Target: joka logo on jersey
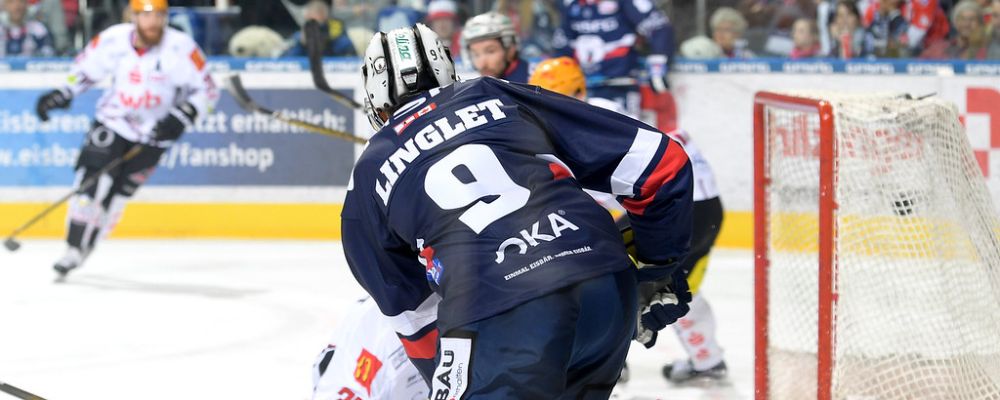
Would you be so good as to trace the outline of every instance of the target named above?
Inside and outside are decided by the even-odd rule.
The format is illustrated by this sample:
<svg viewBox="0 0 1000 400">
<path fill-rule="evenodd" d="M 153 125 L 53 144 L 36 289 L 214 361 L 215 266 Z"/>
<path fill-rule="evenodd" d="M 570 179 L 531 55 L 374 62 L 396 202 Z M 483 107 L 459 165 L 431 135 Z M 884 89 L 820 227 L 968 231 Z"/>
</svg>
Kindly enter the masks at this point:
<svg viewBox="0 0 1000 400">
<path fill-rule="evenodd" d="M 153 94 L 148 89 L 142 94 L 137 96 L 133 96 L 124 92 L 118 92 L 118 98 L 122 105 L 128 108 L 139 110 L 140 108 L 151 109 L 159 107 L 163 102 L 161 96 Z"/>
<path fill-rule="evenodd" d="M 520 237 L 513 237 L 508 239 L 501 243 L 496 253 L 496 257 L 495 261 L 498 265 L 504 262 L 507 248 L 513 246 L 518 246 L 518 254 L 526 254 L 529 247 L 536 247 L 542 242 L 550 242 L 562 236 L 565 230 L 577 231 L 580 228 L 557 213 L 550 213 L 547 217 L 549 224 L 551 234 L 544 234 L 539 232 L 540 225 L 541 221 L 533 223 L 529 230 L 525 229 L 519 230 Z"/>
</svg>

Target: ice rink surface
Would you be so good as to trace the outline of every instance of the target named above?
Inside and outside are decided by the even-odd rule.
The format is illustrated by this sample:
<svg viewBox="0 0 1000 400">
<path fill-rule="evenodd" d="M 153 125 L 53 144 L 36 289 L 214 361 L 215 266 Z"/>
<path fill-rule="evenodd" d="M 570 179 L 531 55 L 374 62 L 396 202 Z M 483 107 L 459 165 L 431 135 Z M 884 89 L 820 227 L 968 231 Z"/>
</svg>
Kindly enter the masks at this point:
<svg viewBox="0 0 1000 400">
<path fill-rule="evenodd" d="M 324 347 L 346 309 L 365 294 L 347 269 L 339 242 L 176 240 L 109 240 L 101 245 L 83 268 L 70 275 L 65 283 L 54 283 L 55 274 L 50 266 L 65 250 L 61 241 L 27 240 L 17 253 L 0 253 L 0 380 L 51 400 L 177 399 L 308 399 L 311 394 L 311 367 L 315 356 Z M 684 354 L 670 328 L 661 332 L 659 344 L 649 351 L 634 342 L 629 358 L 631 379 L 622 389 L 620 399 L 746 399 L 752 398 L 753 311 L 752 258 L 751 251 L 721 250 L 714 252 L 702 291 L 716 313 L 719 339 L 731 374 L 727 384 L 708 388 L 674 388 L 661 377 L 662 365 Z"/>
</svg>

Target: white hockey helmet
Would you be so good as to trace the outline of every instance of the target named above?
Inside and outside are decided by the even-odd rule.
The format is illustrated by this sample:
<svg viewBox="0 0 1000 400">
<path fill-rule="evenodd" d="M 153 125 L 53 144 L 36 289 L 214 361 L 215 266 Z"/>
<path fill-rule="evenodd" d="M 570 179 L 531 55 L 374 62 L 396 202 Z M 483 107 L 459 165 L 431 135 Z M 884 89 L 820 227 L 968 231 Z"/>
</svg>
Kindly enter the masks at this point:
<svg viewBox="0 0 1000 400">
<path fill-rule="evenodd" d="M 366 50 L 362 70 L 366 100 L 366 112 L 374 129 L 381 129 L 397 106 L 401 104 L 403 97 L 422 91 L 451 84 L 457 80 L 454 65 L 449 52 L 439 39 L 438 35 L 425 25 L 418 23 L 411 27 L 394 29 L 387 33 L 377 32 L 372 38 Z"/>
<path fill-rule="evenodd" d="M 510 48 L 518 43 L 517 33 L 514 28 L 512 20 L 506 15 L 496 12 L 491 11 L 476 16 L 468 20 L 463 29 L 461 36 L 462 47 L 466 58 L 468 58 L 469 51 L 468 47 L 471 43 L 487 39 L 499 39 L 504 48 Z"/>
</svg>

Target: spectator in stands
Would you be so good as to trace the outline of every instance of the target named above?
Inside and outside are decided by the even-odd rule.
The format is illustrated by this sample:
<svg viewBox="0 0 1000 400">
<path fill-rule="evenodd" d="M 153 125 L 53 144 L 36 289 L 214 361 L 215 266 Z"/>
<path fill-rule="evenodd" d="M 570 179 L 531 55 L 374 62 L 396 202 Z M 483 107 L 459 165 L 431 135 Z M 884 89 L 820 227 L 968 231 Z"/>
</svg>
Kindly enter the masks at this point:
<svg viewBox="0 0 1000 400">
<path fill-rule="evenodd" d="M 356 56 L 354 45 L 348 37 L 345 28 L 344 22 L 338 19 L 330 18 L 330 8 L 325 0 L 311 0 L 305 7 L 304 17 L 305 21 L 319 21 L 324 27 L 324 31 L 328 32 L 327 42 L 324 48 L 323 56 Z M 292 43 L 282 56 L 307 56 L 308 52 L 306 47 L 304 29 L 293 34 L 290 39 Z"/>
<path fill-rule="evenodd" d="M 30 19 L 35 19 L 44 24 L 52 37 L 54 50 L 56 54 L 62 54 L 69 50 L 70 44 L 69 27 L 66 12 L 64 12 L 64 0 L 36 0 L 34 1 L 29 1 L 28 14 Z"/>
<path fill-rule="evenodd" d="M 791 36 L 794 22 L 801 18 L 816 19 L 817 7 L 813 1 L 793 0 L 784 0 L 776 1 L 772 0 L 771 3 L 775 3 L 774 11 L 767 29 L 762 51 L 767 54 L 782 57 L 789 57 L 795 46 Z"/>
<path fill-rule="evenodd" d="M 390 1 L 386 0 L 333 0 L 333 7 L 332 16 L 346 22 L 349 28 L 363 28 L 371 31 L 377 27 L 377 15 L 381 9 L 390 5 Z M 368 40 L 373 35 L 369 34 L 363 44 L 367 46 Z"/>
<path fill-rule="evenodd" d="M 827 0 L 816 0 L 816 24 L 819 32 L 818 37 L 820 45 L 820 54 L 825 56 L 830 55 L 832 46 L 831 42 L 830 25 L 833 21 L 836 10 L 835 1 Z"/>
<path fill-rule="evenodd" d="M 899 44 L 905 46 L 900 53 L 902 57 L 919 55 L 923 49 L 933 43 L 947 39 L 950 28 L 948 17 L 943 8 L 948 1 L 934 0 L 871 0 L 865 10 L 863 20 L 865 26 L 870 27 L 883 8 L 893 7 L 899 11 L 906 24 L 904 31 L 899 38 Z"/>
<path fill-rule="evenodd" d="M 52 38 L 45 26 L 39 21 L 27 19 L 28 4 L 26 0 L 4 0 L 3 5 L 5 13 L 5 21 L 0 28 L 0 56 L 53 56 L 55 52 L 52 43 Z"/>
<path fill-rule="evenodd" d="M 427 10 L 426 23 L 434 32 L 438 34 L 442 41 L 448 48 L 454 58 L 460 55 L 460 43 L 461 23 L 459 20 L 457 4 L 452 0 L 431 0 L 428 4 Z"/>
<path fill-rule="evenodd" d="M 991 5 L 990 12 L 991 17 L 988 29 L 988 37 L 990 41 L 988 45 L 987 55 L 987 59 L 996 60 L 1000 60 L 1000 0 L 993 0 Z"/>
<path fill-rule="evenodd" d="M 790 54 L 790 58 L 795 59 L 811 58 L 823 56 L 819 41 L 819 32 L 816 21 L 808 18 L 800 18 L 793 23 L 792 36 L 794 47 Z"/>
<path fill-rule="evenodd" d="M 901 9 L 903 0 L 876 0 L 877 7 L 871 15 L 871 23 L 867 26 L 864 44 L 864 51 L 866 55 L 882 58 L 895 58 L 908 57 L 909 53 L 906 41 L 906 35 L 908 24 L 902 13 Z"/>
<path fill-rule="evenodd" d="M 861 17 L 855 0 L 841 0 L 837 2 L 835 14 L 830 26 L 831 38 L 831 51 L 829 56 L 844 59 L 849 59 L 864 56 L 863 49 L 865 35 L 865 31 L 860 25 Z"/>
<path fill-rule="evenodd" d="M 753 58 L 754 54 L 746 47 L 746 41 L 743 37 L 747 27 L 747 22 L 740 12 L 735 9 L 728 7 L 721 7 L 712 14 L 710 21 L 710 27 L 712 35 L 712 39 L 717 43 L 722 50 L 724 57 L 736 59 Z"/>
<path fill-rule="evenodd" d="M 982 60 L 986 58 L 989 45 L 986 28 L 983 21 L 983 10 L 979 3 L 974 0 L 963 0 L 952 8 L 951 21 L 955 31 L 954 37 L 949 40 L 940 40 L 933 43 L 921 54 L 921 58 L 944 59 Z"/>
<path fill-rule="evenodd" d="M 376 26 L 376 31 L 387 32 L 393 29 L 410 27 L 424 18 L 423 14 L 418 8 L 414 7 L 408 2 L 398 1 L 397 5 L 385 7 L 378 11 Z"/>
</svg>

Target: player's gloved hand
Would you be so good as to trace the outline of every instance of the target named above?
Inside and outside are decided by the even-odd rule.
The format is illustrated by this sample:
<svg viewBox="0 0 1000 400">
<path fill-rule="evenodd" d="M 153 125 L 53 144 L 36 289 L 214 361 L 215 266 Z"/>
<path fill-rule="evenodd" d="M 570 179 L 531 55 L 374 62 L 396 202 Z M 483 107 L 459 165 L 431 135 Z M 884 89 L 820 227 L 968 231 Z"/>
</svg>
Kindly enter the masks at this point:
<svg viewBox="0 0 1000 400">
<path fill-rule="evenodd" d="M 647 66 L 652 89 L 657 93 L 663 93 L 669 91 L 669 83 L 667 77 L 667 73 L 669 68 L 667 55 L 651 55 L 647 57 Z"/>
<path fill-rule="evenodd" d="M 189 102 L 182 105 L 171 109 L 166 117 L 160 120 L 154 128 L 154 140 L 162 142 L 165 141 L 174 141 L 180 138 L 186 128 L 192 125 L 194 120 L 197 115 L 197 110 Z"/>
<path fill-rule="evenodd" d="M 70 106 L 72 99 L 71 93 L 58 89 L 49 92 L 41 96 L 36 103 L 36 113 L 39 119 L 44 122 L 49 120 L 48 112 L 54 109 L 65 109 Z"/>
<path fill-rule="evenodd" d="M 668 278 L 661 281 L 639 283 L 639 315 L 637 326 L 636 340 L 647 348 L 651 348 L 657 340 L 658 331 L 673 323 L 688 313 L 690 309 L 689 304 L 692 298 L 688 285 L 685 272 L 677 270 Z"/>
</svg>

